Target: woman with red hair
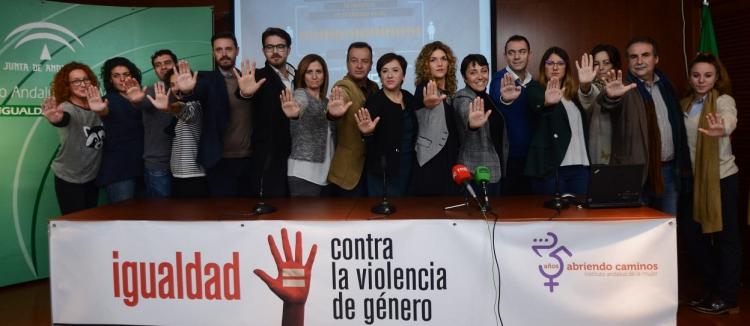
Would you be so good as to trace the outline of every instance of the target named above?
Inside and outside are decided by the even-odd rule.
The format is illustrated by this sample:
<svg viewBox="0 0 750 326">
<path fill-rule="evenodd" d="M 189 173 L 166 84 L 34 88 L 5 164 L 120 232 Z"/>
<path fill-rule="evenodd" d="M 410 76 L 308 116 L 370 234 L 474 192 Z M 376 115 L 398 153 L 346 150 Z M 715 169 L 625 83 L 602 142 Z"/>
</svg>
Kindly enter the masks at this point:
<svg viewBox="0 0 750 326">
<path fill-rule="evenodd" d="M 101 99 L 96 76 L 88 66 L 77 62 L 72 62 L 63 66 L 55 76 L 52 85 L 52 96 L 44 100 L 42 107 L 44 117 L 57 128 L 60 140 L 60 147 L 50 167 L 55 175 L 55 189 L 60 210 L 65 214 L 97 206 L 98 189 L 95 182 L 99 167 L 104 137 L 104 129 L 100 118 L 108 113 L 108 102 Z"/>
</svg>

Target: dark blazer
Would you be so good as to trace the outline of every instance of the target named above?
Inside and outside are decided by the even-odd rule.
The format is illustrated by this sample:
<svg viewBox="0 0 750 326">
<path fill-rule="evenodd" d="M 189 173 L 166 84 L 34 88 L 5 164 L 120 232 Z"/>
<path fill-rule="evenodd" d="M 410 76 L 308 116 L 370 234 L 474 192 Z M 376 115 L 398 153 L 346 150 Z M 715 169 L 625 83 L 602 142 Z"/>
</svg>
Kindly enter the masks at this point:
<svg viewBox="0 0 750 326">
<path fill-rule="evenodd" d="M 281 103 L 280 96 L 285 87 L 280 78 L 267 61 L 265 67 L 256 71 L 256 80 L 266 79 L 265 82 L 251 98 L 254 110 L 254 126 L 252 138 L 253 149 L 253 156 L 262 162 L 265 161 L 268 156 L 272 156 L 274 160 L 279 159 L 287 160 L 291 150 L 290 124 L 288 119 L 281 108 Z"/>
<path fill-rule="evenodd" d="M 198 74 L 197 83 L 192 94 L 182 100 L 186 102 L 194 100 L 200 101 L 203 111 L 203 117 L 201 133 L 199 144 L 197 160 L 204 168 L 209 169 L 216 165 L 222 157 L 223 147 L 223 136 L 229 120 L 229 109 L 228 92 L 226 87 L 225 78 L 219 70 L 201 71 Z"/>
<path fill-rule="evenodd" d="M 562 102 L 549 106 L 544 106 L 544 87 L 539 84 L 535 84 L 527 89 L 528 93 L 528 108 L 532 113 L 532 136 L 529 148 L 525 170 L 525 175 L 536 177 L 548 177 L 552 175 L 564 158 L 572 137 L 572 133 L 566 111 Z M 584 137 L 584 145 L 587 144 L 588 132 L 588 118 L 578 99 L 574 97 L 573 101 L 581 114 Z"/>
<path fill-rule="evenodd" d="M 413 150 L 417 132 L 417 120 L 415 114 L 414 109 L 408 106 L 413 97 L 411 93 L 402 89 L 403 102 L 405 103 L 405 109 L 401 108 L 400 104 L 392 102 L 382 89 L 368 98 L 364 107 L 368 109 L 373 119 L 380 116 L 380 121 L 376 127 L 374 134 L 368 137 L 364 137 L 366 145 L 366 165 L 368 172 L 377 175 L 382 175 L 381 160 L 381 156 L 385 156 L 387 166 L 386 173 L 390 176 L 399 176 L 401 153 L 400 154 L 404 131 L 403 120 L 405 115 L 411 116 L 413 137 L 411 140 L 411 147 Z"/>
</svg>

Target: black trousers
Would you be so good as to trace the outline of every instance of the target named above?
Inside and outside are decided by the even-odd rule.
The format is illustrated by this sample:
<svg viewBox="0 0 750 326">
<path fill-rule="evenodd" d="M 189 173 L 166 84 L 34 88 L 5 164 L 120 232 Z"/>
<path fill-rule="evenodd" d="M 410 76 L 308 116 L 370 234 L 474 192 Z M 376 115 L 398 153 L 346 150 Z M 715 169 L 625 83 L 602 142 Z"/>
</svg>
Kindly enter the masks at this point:
<svg viewBox="0 0 750 326">
<path fill-rule="evenodd" d="M 182 178 L 172 177 L 172 197 L 177 198 L 201 198 L 208 197 L 208 186 L 206 177 L 202 177 Z"/>
<path fill-rule="evenodd" d="M 95 184 L 95 180 L 83 184 L 71 183 L 59 178 L 55 175 L 55 190 L 60 210 L 63 215 L 87 209 L 96 207 L 98 203 L 98 197 L 99 189 Z"/>
<path fill-rule="evenodd" d="M 742 248 L 738 218 L 738 176 L 736 174 L 723 178 L 720 182 L 723 227 L 721 231 L 708 234 L 702 233 L 700 224 L 693 220 L 692 203 L 692 196 L 687 197 L 691 200 L 683 207 L 688 214 L 684 214 L 681 220 L 681 226 L 687 246 L 696 268 L 699 272 L 704 286 L 704 290 L 720 298 L 731 306 L 737 304 L 741 276 L 742 260 Z"/>
<path fill-rule="evenodd" d="M 531 184 L 531 178 L 525 175 L 524 173 L 526 162 L 526 156 L 522 157 L 509 157 L 507 161 L 506 172 L 502 177 L 501 188 L 501 196 L 512 196 L 529 195 L 533 194 Z"/>
<path fill-rule="evenodd" d="M 252 160 L 249 156 L 245 158 L 223 158 L 214 166 L 206 171 L 206 178 L 210 197 L 248 197 L 252 195 L 251 174 L 252 176 Z"/>
</svg>

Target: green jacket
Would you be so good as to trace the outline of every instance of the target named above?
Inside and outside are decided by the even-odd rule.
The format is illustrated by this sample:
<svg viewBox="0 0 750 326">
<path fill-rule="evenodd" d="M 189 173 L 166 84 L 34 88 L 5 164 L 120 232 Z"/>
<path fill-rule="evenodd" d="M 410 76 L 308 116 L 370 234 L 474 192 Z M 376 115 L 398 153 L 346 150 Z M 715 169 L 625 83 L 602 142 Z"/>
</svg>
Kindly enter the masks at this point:
<svg viewBox="0 0 750 326">
<path fill-rule="evenodd" d="M 544 98 L 545 88 L 539 84 L 535 84 L 527 88 L 528 109 L 531 113 L 532 138 L 529 148 L 525 169 L 525 174 L 534 177 L 548 177 L 553 175 L 556 167 L 558 167 L 564 158 L 572 136 L 569 121 L 562 101 L 552 106 L 544 106 Z M 577 98 L 572 99 L 579 110 L 583 122 L 585 143 L 587 145 L 588 133 L 588 117 Z"/>
</svg>

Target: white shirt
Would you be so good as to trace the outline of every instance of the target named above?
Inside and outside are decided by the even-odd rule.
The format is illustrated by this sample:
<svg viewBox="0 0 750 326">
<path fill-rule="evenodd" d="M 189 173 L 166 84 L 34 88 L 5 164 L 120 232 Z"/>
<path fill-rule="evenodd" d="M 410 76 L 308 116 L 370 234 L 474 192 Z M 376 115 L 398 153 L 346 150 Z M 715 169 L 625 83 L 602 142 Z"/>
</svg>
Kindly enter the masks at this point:
<svg viewBox="0 0 750 326">
<path fill-rule="evenodd" d="M 571 132 L 571 138 L 565 155 L 560 165 L 560 166 L 579 165 L 587 166 L 590 164 L 586 150 L 585 136 L 583 130 L 583 122 L 580 112 L 575 104 L 571 101 L 564 98 L 561 101 L 565 109 L 568 119 Z"/>
<path fill-rule="evenodd" d="M 330 128 L 327 128 L 327 139 L 324 157 L 324 161 L 321 163 L 292 159 L 288 159 L 288 166 L 287 175 L 303 179 L 321 186 L 328 185 L 327 178 L 333 156 L 333 150 L 334 145 L 333 136 Z"/>
</svg>

